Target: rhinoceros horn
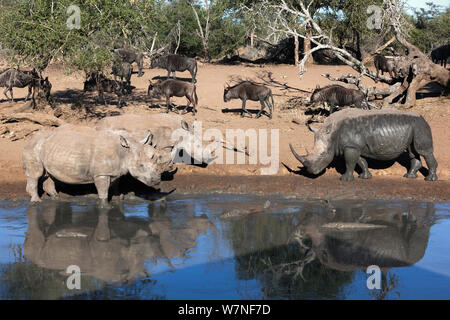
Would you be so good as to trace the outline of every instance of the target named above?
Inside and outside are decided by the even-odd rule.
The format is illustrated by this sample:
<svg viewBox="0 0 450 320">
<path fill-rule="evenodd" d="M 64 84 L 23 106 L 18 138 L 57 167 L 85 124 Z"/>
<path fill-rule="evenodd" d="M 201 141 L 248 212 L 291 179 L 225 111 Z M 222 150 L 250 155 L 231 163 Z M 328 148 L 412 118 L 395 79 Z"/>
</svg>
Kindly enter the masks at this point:
<svg viewBox="0 0 450 320">
<path fill-rule="evenodd" d="M 291 151 L 297 160 L 300 161 L 303 165 L 306 159 L 304 156 L 301 156 L 297 154 L 292 145 L 293 144 L 289 144 Z"/>
<path fill-rule="evenodd" d="M 317 128 L 311 127 L 308 123 L 307 126 L 308 128 L 311 132 L 316 133 L 317 133 L 319 129 Z"/>
</svg>

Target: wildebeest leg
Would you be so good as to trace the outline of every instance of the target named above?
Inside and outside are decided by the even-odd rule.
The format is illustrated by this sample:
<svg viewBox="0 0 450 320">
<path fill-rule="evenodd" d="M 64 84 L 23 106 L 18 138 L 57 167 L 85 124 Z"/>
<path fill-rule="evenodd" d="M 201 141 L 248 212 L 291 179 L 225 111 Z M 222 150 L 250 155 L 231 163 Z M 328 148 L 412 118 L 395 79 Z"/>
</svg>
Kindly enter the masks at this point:
<svg viewBox="0 0 450 320">
<path fill-rule="evenodd" d="M 11 100 L 11 102 L 14 102 L 13 95 L 13 93 L 12 86 L 8 86 L 10 87 L 6 87 L 4 91 L 4 96 L 5 94 L 6 98 Z M 10 97 L 11 97 L 10 99 L 7 95 L 8 90 L 10 93 Z"/>
<path fill-rule="evenodd" d="M 244 113 L 248 113 L 250 116 L 251 117 L 252 117 L 251 113 L 247 110 L 246 109 L 246 99 L 243 99 L 242 102 L 241 118 L 242 117 L 244 117 Z"/>
<path fill-rule="evenodd" d="M 4 94 L 8 101 L 9 99 L 10 101 L 10 99 L 7 94 L 8 90 L 9 92 L 9 87 L 6 87 L 3 93 L 4 93 Z"/>
<path fill-rule="evenodd" d="M 360 157 L 359 158 L 357 164 L 362 170 L 363 171 L 358 177 L 362 179 L 368 179 L 372 177 L 372 175 L 368 169 L 368 165 L 366 160 L 364 158 Z"/>
<path fill-rule="evenodd" d="M 191 83 L 195 83 L 196 81 L 196 71 L 194 70 L 189 70 L 189 71 L 191 75 Z"/>
<path fill-rule="evenodd" d="M 31 95 L 32 91 L 32 87 L 33 88 L 30 84 L 28 87 L 28 93 L 25 99 L 25 102 L 28 100 Z"/>
<path fill-rule="evenodd" d="M 94 178 L 94 183 L 96 187 L 99 196 L 100 204 L 99 202 L 100 207 L 107 207 L 108 205 L 108 192 L 110 185 L 110 180 L 111 180 L 109 176 L 99 176 Z"/>
<path fill-rule="evenodd" d="M 438 180 L 438 178 L 436 172 L 437 166 L 438 164 L 435 158 L 434 157 L 433 153 L 429 153 L 425 154 L 422 154 L 427 164 L 429 171 L 429 173 L 425 178 L 426 181 L 434 181 Z"/>
<path fill-rule="evenodd" d="M 165 113 L 168 113 L 173 107 L 172 103 L 170 101 L 170 97 L 166 96 L 166 108 Z M 178 110 L 175 108 L 173 111 L 177 113 L 178 113 Z"/>
<path fill-rule="evenodd" d="M 173 71 L 173 79 L 177 80 L 175 79 L 178 79 L 176 77 L 176 73 L 177 72 Z"/>
<path fill-rule="evenodd" d="M 51 197 L 54 198 L 58 197 L 58 194 L 55 187 L 55 183 L 52 177 L 49 176 L 43 183 L 43 188 L 46 193 Z"/>
<path fill-rule="evenodd" d="M 330 103 L 330 114 L 331 114 L 335 111 L 336 107 L 335 107 L 334 103 Z"/>
<path fill-rule="evenodd" d="M 188 104 L 185 108 L 185 112 L 183 114 L 187 112 L 187 110 L 191 103 L 193 106 L 193 111 L 192 109 L 193 115 L 195 115 L 197 111 L 196 109 L 196 105 L 195 98 L 192 97 L 188 95 L 186 95 L 186 97 L 188 100 Z"/>
<path fill-rule="evenodd" d="M 408 172 L 404 175 L 404 177 L 409 178 L 416 178 L 418 177 L 417 172 L 422 166 L 422 164 L 420 160 L 420 155 L 417 154 L 413 152 L 411 145 L 408 149 L 408 153 L 410 158 L 410 168 Z"/>
<path fill-rule="evenodd" d="M 104 96 L 103 92 L 99 92 L 99 98 L 101 101 L 102 99 L 105 106 L 107 105 L 106 100 Z"/>
<path fill-rule="evenodd" d="M 257 118 L 259 118 L 263 112 L 266 106 L 263 99 L 260 99 L 261 108 L 256 117 Z"/>
<path fill-rule="evenodd" d="M 366 110 L 370 110 L 370 107 L 366 101 L 361 101 L 357 103 L 356 102 L 355 106 L 360 109 Z"/>
<path fill-rule="evenodd" d="M 273 97 L 271 94 L 270 97 L 272 99 L 272 103 L 271 101 L 270 103 L 269 96 L 266 98 L 266 104 L 268 105 L 270 112 L 269 118 L 272 119 L 272 116 L 274 107 L 273 102 L 274 104 Z"/>
<path fill-rule="evenodd" d="M 346 166 L 346 171 L 340 178 L 340 180 L 347 181 L 353 181 L 354 179 L 353 173 L 355 169 L 356 164 L 359 162 L 360 156 L 360 152 L 357 150 L 353 148 L 345 148 L 344 153 L 345 160 Z"/>
</svg>

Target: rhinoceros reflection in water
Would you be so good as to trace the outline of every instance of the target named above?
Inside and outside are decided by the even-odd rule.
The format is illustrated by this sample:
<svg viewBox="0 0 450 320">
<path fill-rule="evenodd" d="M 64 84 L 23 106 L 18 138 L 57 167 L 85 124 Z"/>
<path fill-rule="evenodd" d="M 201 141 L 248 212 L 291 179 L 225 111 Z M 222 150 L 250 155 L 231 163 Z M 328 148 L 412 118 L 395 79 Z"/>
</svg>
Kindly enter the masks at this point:
<svg viewBox="0 0 450 320">
<path fill-rule="evenodd" d="M 368 266 L 377 265 L 381 268 L 384 277 L 382 285 L 385 285 L 386 274 L 390 268 L 410 266 L 416 263 L 424 256 L 428 243 L 429 231 L 435 219 L 433 203 L 425 206 L 398 202 L 392 205 L 375 201 L 362 202 L 338 202 L 325 206 L 316 202 L 302 203 L 301 212 L 281 214 L 263 214 L 253 219 L 244 218 L 230 221 L 230 232 L 233 248 L 237 254 L 237 271 L 245 278 L 260 279 L 265 289 L 265 297 L 276 298 L 294 297 L 299 299 L 310 298 L 342 298 L 342 289 L 353 281 L 353 271 L 359 270 L 366 272 Z M 385 294 L 383 290 L 381 297 Z"/>
<path fill-rule="evenodd" d="M 434 208 L 432 204 L 428 204 L 425 209 L 419 206 L 413 207 L 376 208 L 375 206 L 359 206 L 344 204 L 332 209 L 333 214 L 319 218 L 313 223 L 298 226 L 297 231 L 304 232 L 306 237 L 310 238 L 312 242 L 311 248 L 317 258 L 325 265 L 336 270 L 349 271 L 360 269 L 365 271 L 368 266 L 375 265 L 383 269 L 410 266 L 421 260 L 426 251 Z"/>
<path fill-rule="evenodd" d="M 170 264 L 170 258 L 183 256 L 187 250 L 195 246 L 197 237 L 209 228 L 215 228 L 206 217 L 190 217 L 185 219 L 177 232 L 172 232 L 172 228 L 176 227 L 176 223 L 172 223 L 170 217 L 164 215 L 157 219 L 126 219 L 119 208 L 114 208 L 110 210 L 86 207 L 85 211 L 73 213 L 70 203 L 56 202 L 49 202 L 38 206 L 32 205 L 27 209 L 28 223 L 28 229 L 24 245 L 25 255 L 28 260 L 44 268 L 65 271 L 69 265 L 76 265 L 80 267 L 82 273 L 104 281 L 125 281 L 149 275 L 143 266 L 145 262 L 151 260 L 162 259 Z M 166 236 L 174 233 L 178 235 L 174 241 Z"/>
</svg>

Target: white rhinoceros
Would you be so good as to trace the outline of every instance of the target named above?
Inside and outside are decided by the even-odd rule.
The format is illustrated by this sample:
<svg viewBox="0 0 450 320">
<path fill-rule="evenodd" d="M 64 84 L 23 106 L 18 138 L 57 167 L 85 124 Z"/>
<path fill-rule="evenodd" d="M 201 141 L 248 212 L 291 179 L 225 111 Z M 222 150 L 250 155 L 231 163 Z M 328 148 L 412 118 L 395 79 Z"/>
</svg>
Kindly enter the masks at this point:
<svg viewBox="0 0 450 320">
<path fill-rule="evenodd" d="M 159 150 L 163 150 L 168 147 L 173 147 L 172 158 L 175 162 L 191 163 L 191 157 L 198 164 L 211 162 L 213 160 L 212 153 L 217 146 L 213 144 L 207 147 L 203 147 L 202 139 L 194 133 L 195 131 L 194 127 L 190 125 L 180 116 L 163 113 L 157 114 L 148 114 L 144 115 L 132 114 L 127 114 L 116 116 L 106 117 L 99 121 L 95 127 L 98 130 L 115 129 L 124 129 L 133 133 L 138 139 L 142 139 L 147 131 L 150 129 L 154 137 L 153 142 L 153 146 Z M 181 150 L 185 151 L 189 157 L 183 157 L 180 162 L 178 156 Z"/>
<path fill-rule="evenodd" d="M 149 131 L 142 141 L 136 140 L 130 133 L 124 130 L 108 130 L 98 131 L 92 128 L 66 124 L 52 131 L 42 131 L 37 133 L 24 148 L 23 155 L 24 168 L 26 172 L 27 182 L 26 190 L 31 196 L 31 201 L 40 201 L 38 193 L 38 181 L 46 172 L 50 177 L 50 183 L 44 185 L 44 190 L 52 197 L 57 195 L 53 179 L 69 184 L 84 184 L 95 183 L 102 205 L 107 203 L 108 192 L 111 182 L 128 173 L 149 187 L 159 183 L 163 172 L 169 170 L 172 164 L 170 152 L 156 150 L 150 144 L 152 135 Z"/>
</svg>

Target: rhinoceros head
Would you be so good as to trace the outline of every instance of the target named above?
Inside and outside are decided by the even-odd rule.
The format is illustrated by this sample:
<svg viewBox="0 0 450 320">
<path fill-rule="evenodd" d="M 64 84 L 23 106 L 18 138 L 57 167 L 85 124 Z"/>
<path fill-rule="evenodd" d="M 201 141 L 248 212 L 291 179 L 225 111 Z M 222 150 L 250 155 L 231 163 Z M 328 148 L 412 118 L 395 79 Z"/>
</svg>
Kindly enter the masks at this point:
<svg viewBox="0 0 450 320">
<path fill-rule="evenodd" d="M 331 145 L 332 127 L 331 125 L 325 125 L 318 129 L 313 128 L 308 125 L 309 129 L 314 132 L 315 136 L 315 141 L 314 148 L 313 152 L 309 153 L 309 151 L 306 156 L 301 156 L 297 154 L 291 144 L 290 145 L 291 150 L 297 160 L 299 160 L 307 170 L 309 172 L 313 174 L 318 174 L 326 168 L 330 164 L 334 157 L 333 149 Z"/>
<path fill-rule="evenodd" d="M 130 137 L 126 137 L 120 134 L 120 140 L 121 146 L 127 150 L 127 167 L 130 174 L 135 178 L 148 186 L 152 186 L 159 183 L 161 180 L 161 175 L 164 171 L 171 170 L 172 166 L 172 161 L 170 156 L 170 152 L 166 151 L 157 150 L 151 145 L 152 135 L 149 131 L 147 137 L 140 141 L 137 141 Z"/>
<path fill-rule="evenodd" d="M 182 163 L 190 163 L 193 158 L 196 164 L 208 163 L 213 160 L 212 154 L 215 145 L 205 147 L 201 138 L 195 131 L 195 126 L 192 130 L 185 121 L 182 121 L 180 128 L 172 132 L 172 139 L 171 139 L 174 143 L 174 160 L 178 155 L 180 150 L 184 150 L 186 153 L 186 159 L 183 155 Z"/>
</svg>

